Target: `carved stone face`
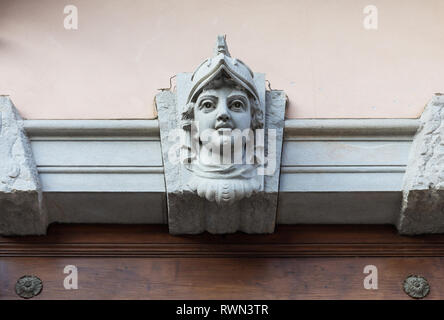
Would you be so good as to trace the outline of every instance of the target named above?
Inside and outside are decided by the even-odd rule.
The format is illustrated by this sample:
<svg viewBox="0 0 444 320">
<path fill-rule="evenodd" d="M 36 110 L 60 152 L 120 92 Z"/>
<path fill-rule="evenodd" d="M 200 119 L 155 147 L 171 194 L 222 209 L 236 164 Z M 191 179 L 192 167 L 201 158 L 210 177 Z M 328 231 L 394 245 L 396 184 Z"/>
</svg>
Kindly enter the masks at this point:
<svg viewBox="0 0 444 320">
<path fill-rule="evenodd" d="M 200 141 L 205 141 L 208 146 L 218 146 L 222 151 L 222 146 L 232 142 L 231 131 L 235 129 L 242 131 L 251 128 L 251 105 L 248 95 L 243 91 L 228 85 L 224 85 L 220 87 L 204 90 L 198 97 L 194 109 L 194 120 L 198 122 L 199 136 Z"/>
</svg>

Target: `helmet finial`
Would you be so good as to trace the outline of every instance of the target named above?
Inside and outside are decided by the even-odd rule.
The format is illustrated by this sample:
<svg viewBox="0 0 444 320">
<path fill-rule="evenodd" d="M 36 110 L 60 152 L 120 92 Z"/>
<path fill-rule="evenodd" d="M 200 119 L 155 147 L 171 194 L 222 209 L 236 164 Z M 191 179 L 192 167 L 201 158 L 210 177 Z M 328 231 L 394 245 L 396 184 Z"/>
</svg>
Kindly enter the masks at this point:
<svg viewBox="0 0 444 320">
<path fill-rule="evenodd" d="M 215 49 L 214 54 L 215 56 L 219 54 L 219 53 L 223 53 L 225 55 L 229 57 L 231 57 L 230 52 L 229 54 L 228 47 L 226 41 L 226 35 L 218 35 Z"/>
</svg>

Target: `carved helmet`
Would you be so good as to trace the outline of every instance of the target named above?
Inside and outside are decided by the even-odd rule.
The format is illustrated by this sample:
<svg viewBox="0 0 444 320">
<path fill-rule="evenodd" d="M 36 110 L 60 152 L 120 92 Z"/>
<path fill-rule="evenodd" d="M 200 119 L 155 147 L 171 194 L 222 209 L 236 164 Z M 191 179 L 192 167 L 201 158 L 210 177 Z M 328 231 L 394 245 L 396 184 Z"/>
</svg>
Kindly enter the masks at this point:
<svg viewBox="0 0 444 320">
<path fill-rule="evenodd" d="M 212 81 L 224 73 L 231 79 L 248 91 L 256 101 L 258 103 L 260 103 L 258 92 L 254 82 L 254 74 L 246 64 L 239 60 L 231 57 L 226 42 L 226 36 L 222 35 L 218 36 L 213 58 L 209 58 L 200 65 L 193 74 L 191 80 L 192 84 L 192 88 L 188 96 L 187 103 L 194 102 L 205 87 Z"/>
</svg>

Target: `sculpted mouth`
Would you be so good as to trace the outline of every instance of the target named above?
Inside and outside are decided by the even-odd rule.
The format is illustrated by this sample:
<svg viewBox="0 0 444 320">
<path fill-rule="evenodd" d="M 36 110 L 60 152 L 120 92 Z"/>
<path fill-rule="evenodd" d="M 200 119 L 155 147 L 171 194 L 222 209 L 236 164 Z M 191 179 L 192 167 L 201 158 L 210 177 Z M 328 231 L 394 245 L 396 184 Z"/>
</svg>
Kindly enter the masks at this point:
<svg viewBox="0 0 444 320">
<path fill-rule="evenodd" d="M 225 130 L 229 130 L 233 129 L 233 126 L 231 124 L 227 123 L 220 123 L 222 124 L 217 124 L 215 127 L 216 130 L 225 131 Z"/>
</svg>

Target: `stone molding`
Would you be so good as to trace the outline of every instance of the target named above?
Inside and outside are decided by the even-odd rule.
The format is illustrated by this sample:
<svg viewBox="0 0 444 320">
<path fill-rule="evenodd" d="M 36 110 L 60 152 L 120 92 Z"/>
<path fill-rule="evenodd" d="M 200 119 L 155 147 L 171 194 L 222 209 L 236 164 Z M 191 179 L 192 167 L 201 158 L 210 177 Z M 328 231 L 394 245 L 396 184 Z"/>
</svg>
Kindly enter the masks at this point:
<svg viewBox="0 0 444 320">
<path fill-rule="evenodd" d="M 420 119 L 295 119 L 285 121 L 285 136 L 283 148 L 277 224 L 303 224 L 307 223 L 334 224 L 397 224 L 402 198 L 402 182 L 413 137 L 420 124 Z M 30 140 L 47 208 L 47 223 L 120 223 L 167 224 L 166 198 L 158 121 L 154 120 L 24 120 L 23 124 Z M 34 234 L 43 232 L 28 232 Z"/>
<path fill-rule="evenodd" d="M 25 120 L 24 124 L 27 134 L 35 139 L 39 137 L 83 137 L 87 136 L 92 137 L 129 137 L 134 138 L 139 136 L 147 138 L 159 139 L 159 128 L 157 120 Z"/>
<path fill-rule="evenodd" d="M 409 137 L 413 135 L 417 132 L 420 123 L 419 119 L 287 119 L 285 122 L 285 135 L 286 139 L 293 137 L 306 136 L 387 136 L 405 136 Z"/>
</svg>

